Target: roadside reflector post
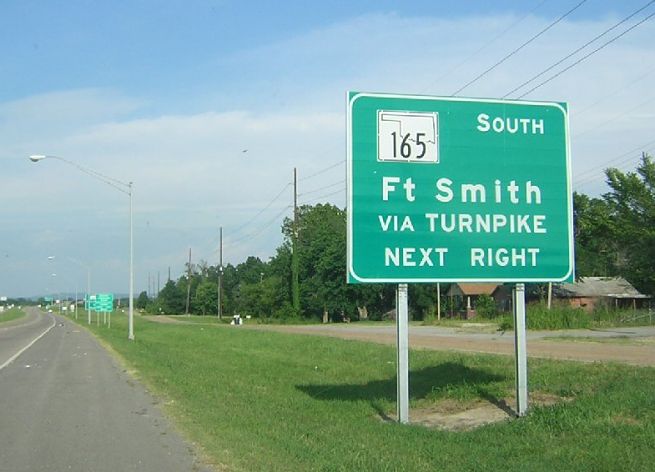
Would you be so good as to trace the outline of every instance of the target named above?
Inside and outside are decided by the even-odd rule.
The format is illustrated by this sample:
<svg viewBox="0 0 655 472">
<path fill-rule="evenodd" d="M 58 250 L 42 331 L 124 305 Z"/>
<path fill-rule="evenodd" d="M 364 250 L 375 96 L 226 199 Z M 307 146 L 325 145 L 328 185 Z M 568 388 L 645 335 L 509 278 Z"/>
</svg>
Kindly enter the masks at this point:
<svg viewBox="0 0 655 472">
<path fill-rule="evenodd" d="M 409 368 L 408 349 L 409 342 L 408 337 L 408 284 L 399 284 L 397 289 L 396 306 L 397 346 L 397 417 L 399 422 L 404 424 L 409 422 L 409 385 L 408 372 Z"/>
<path fill-rule="evenodd" d="M 514 297 L 514 322 L 515 344 L 516 382 L 516 391 L 517 407 L 516 412 L 519 417 L 526 415 L 528 406 L 527 356 L 526 325 L 525 290 L 525 285 L 522 283 L 517 283 L 513 291 Z"/>
</svg>

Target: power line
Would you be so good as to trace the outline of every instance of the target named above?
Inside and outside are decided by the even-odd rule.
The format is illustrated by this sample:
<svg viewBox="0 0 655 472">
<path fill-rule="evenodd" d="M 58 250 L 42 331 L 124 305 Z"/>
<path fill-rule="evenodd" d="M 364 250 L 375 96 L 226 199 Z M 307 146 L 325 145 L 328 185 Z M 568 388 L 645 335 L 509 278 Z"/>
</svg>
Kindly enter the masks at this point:
<svg viewBox="0 0 655 472">
<path fill-rule="evenodd" d="M 522 98 L 536 90 L 542 86 L 558 77 L 565 72 L 584 61 L 589 57 L 620 38 L 645 22 L 655 15 L 655 12 L 647 16 L 643 19 L 621 33 L 607 41 L 597 48 L 593 50 L 576 61 L 539 84 L 518 97 L 517 98 Z"/>
<path fill-rule="evenodd" d="M 505 94 L 502 98 L 506 98 L 518 90 L 529 84 L 535 80 L 559 65 L 602 37 L 615 29 L 642 11 L 655 2 L 655 0 L 652 0 L 647 3 L 620 21 L 593 38 L 561 59 L 542 71 Z"/>
<path fill-rule="evenodd" d="M 635 84 L 639 82 L 647 77 L 654 71 L 655 71 L 655 67 L 650 67 L 645 73 L 639 76 L 635 79 L 623 86 L 618 88 L 611 92 L 604 95 L 599 99 L 582 109 L 574 111 L 571 116 L 579 116 L 583 114 L 603 101 L 616 95 L 620 92 L 626 89 L 631 87 Z"/>
<path fill-rule="evenodd" d="M 542 0 L 531 10 L 523 16 L 506 28 L 492 39 L 484 42 L 483 46 L 478 49 L 456 65 L 440 76 L 436 80 L 432 82 L 433 86 L 457 70 L 471 59 L 490 46 L 530 15 L 544 4 L 546 0 Z"/>
<path fill-rule="evenodd" d="M 346 164 L 345 163 L 345 159 L 340 159 L 340 160 L 333 164 L 329 166 L 314 173 L 299 179 L 297 180 L 302 181 L 307 180 L 314 177 L 322 174 L 340 165 Z"/>
<path fill-rule="evenodd" d="M 232 241 L 229 241 L 228 246 L 233 246 L 237 243 L 241 243 L 249 241 L 260 235 L 265 230 L 278 220 L 278 218 L 284 214 L 288 209 L 292 208 L 292 205 L 287 205 L 277 214 L 270 220 L 262 226 L 259 230 Z"/>
<path fill-rule="evenodd" d="M 236 229 L 232 230 L 232 234 L 237 234 L 243 230 L 247 226 L 254 221 L 275 203 L 285 191 L 285 190 L 291 186 L 291 183 L 287 183 L 269 202 L 252 217 L 237 227 Z M 210 247 L 210 253 L 216 253 L 217 251 L 216 246 L 219 241 L 219 238 L 213 235 L 210 241 L 200 246 L 202 248 Z M 206 253 L 205 249 L 202 253 Z"/>
<path fill-rule="evenodd" d="M 249 241 L 255 238 L 264 232 L 269 227 L 278 220 L 281 215 L 291 207 L 290 205 L 283 208 L 280 212 L 258 229 L 235 240 L 229 241 L 228 246 Z M 259 217 L 274 204 L 293 183 L 288 182 L 268 203 L 268 204 L 261 209 L 252 217 L 240 225 L 231 232 L 236 235 Z M 299 180 L 306 180 L 324 173 L 336 167 L 345 163 L 345 159 L 340 160 L 314 173 Z M 340 181 L 317 189 L 306 192 L 303 195 L 314 193 L 343 183 L 346 181 Z M 212 247 L 216 239 L 215 236 L 212 240 Z M 214 249 L 212 252 L 216 252 Z"/>
<path fill-rule="evenodd" d="M 648 153 L 653 151 L 654 147 L 629 156 L 628 158 L 624 159 L 613 166 L 609 166 L 604 169 L 600 169 L 596 170 L 593 174 L 581 180 L 573 182 L 573 185 L 578 188 L 582 188 L 599 180 L 603 177 L 607 169 L 612 168 L 618 168 L 622 167 L 621 164 L 626 164 L 630 162 L 634 165 L 638 159 L 642 156 L 644 152 Z"/>
<path fill-rule="evenodd" d="M 251 218 L 233 230 L 233 233 L 238 233 L 245 227 L 249 224 L 254 221 L 265 211 L 276 201 L 278 200 L 280 196 L 284 193 L 286 189 L 292 185 L 290 182 L 285 185 L 277 195 L 271 199 L 267 205 L 260 210 Z"/>
<path fill-rule="evenodd" d="M 305 192 L 299 194 L 299 197 L 314 193 L 343 184 L 345 183 L 345 179 L 340 181 L 339 181 L 316 189 Z"/>
<path fill-rule="evenodd" d="M 523 43 L 518 47 L 487 69 L 453 93 L 451 96 L 455 96 L 487 74 L 503 63 L 542 35 L 549 30 L 584 4 L 588 0 L 582 0 L 575 6 L 539 32 Z"/>
<path fill-rule="evenodd" d="M 629 162 L 642 155 L 643 151 L 652 151 L 653 148 L 647 148 L 655 143 L 655 140 L 654 140 L 639 146 L 608 160 L 601 164 L 586 170 L 578 174 L 576 178 L 573 182 L 573 185 L 580 186 L 593 182 L 597 177 L 599 173 L 603 173 L 612 163 L 614 163 L 612 167 L 616 167 L 622 164 Z"/>
<path fill-rule="evenodd" d="M 615 121 L 636 110 L 654 101 L 655 101 L 655 97 L 651 97 L 651 98 L 641 103 L 636 106 L 631 108 L 628 110 L 618 114 L 607 120 L 599 124 L 577 134 L 573 135 L 573 137 L 578 138 L 588 133 L 596 130 L 610 123 Z"/>
<path fill-rule="evenodd" d="M 309 204 L 326 198 L 340 193 L 345 192 L 345 187 L 343 187 L 336 191 L 323 195 L 314 198 L 303 203 L 305 204 Z"/>
</svg>

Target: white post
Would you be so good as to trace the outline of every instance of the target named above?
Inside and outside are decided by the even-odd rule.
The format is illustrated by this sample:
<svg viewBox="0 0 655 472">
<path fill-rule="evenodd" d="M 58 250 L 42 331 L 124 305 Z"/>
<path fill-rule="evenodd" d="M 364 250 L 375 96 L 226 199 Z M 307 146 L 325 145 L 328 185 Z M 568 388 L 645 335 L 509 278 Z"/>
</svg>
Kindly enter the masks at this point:
<svg viewBox="0 0 655 472">
<path fill-rule="evenodd" d="M 130 219 L 129 232 L 129 243 L 130 247 L 129 262 L 129 269 L 130 273 L 129 278 L 129 296 L 128 327 L 128 340 L 134 340 L 133 317 L 134 280 L 133 259 L 133 220 L 132 197 L 132 191 L 133 183 L 129 181 L 129 215 Z"/>
<path fill-rule="evenodd" d="M 547 302 L 547 309 L 550 310 L 551 310 L 552 302 L 552 282 L 550 282 L 548 283 Z"/>
<path fill-rule="evenodd" d="M 87 298 L 86 296 L 87 302 L 87 311 L 88 323 L 90 326 L 91 322 L 90 298 L 91 294 L 90 293 L 90 269 L 91 268 L 87 267 Z"/>
<path fill-rule="evenodd" d="M 525 287 L 523 283 L 516 283 L 514 290 L 514 316 L 515 348 L 516 378 L 517 416 L 523 416 L 527 413 L 528 405 L 527 357 L 526 326 L 525 291 Z"/>
<path fill-rule="evenodd" d="M 408 288 L 407 284 L 399 284 L 397 291 L 396 315 L 397 333 L 397 416 L 400 423 L 409 423 L 409 389 L 408 372 L 409 368 L 408 351 Z"/>
<path fill-rule="evenodd" d="M 441 317 L 441 300 L 440 287 L 440 283 L 437 283 L 437 320 L 440 321 Z"/>
<path fill-rule="evenodd" d="M 221 300 L 222 292 L 223 264 L 223 236 L 222 225 L 219 229 L 219 257 L 218 276 L 217 299 L 217 314 L 219 322 L 222 318 L 222 298 Z"/>
</svg>

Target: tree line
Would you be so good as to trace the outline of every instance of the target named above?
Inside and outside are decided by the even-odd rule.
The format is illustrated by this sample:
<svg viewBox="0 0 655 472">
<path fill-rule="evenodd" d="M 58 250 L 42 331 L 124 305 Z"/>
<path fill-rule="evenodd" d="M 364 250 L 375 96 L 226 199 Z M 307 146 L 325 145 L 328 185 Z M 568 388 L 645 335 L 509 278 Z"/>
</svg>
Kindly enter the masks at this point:
<svg viewBox="0 0 655 472">
<path fill-rule="evenodd" d="M 294 309 L 292 301 L 292 244 L 294 225 L 289 217 L 282 224 L 283 241 L 269 261 L 250 256 L 241 264 L 223 266 L 222 312 L 228 317 L 236 314 L 270 320 L 327 318 L 333 321 L 348 319 L 381 319 L 395 307 L 395 284 L 367 284 L 347 285 L 346 280 L 346 211 L 330 204 L 300 205 L 297 217 L 297 248 L 300 288 L 300 310 Z M 643 293 L 655 294 L 655 272 L 652 265 L 655 260 L 655 164 L 650 156 L 644 154 L 635 172 L 625 172 L 612 168 L 605 170 L 610 191 L 600 197 L 591 197 L 578 193 L 573 194 L 576 262 L 576 276 L 623 276 Z M 137 307 L 151 313 L 179 314 L 187 312 L 200 315 L 217 315 L 219 267 L 202 262 L 187 268 L 187 273 L 175 281 L 169 280 L 155 299 L 149 299 L 145 291 L 137 299 Z M 410 313 L 415 320 L 435 315 L 437 299 L 437 284 L 410 284 Z M 450 299 L 442 297 L 442 309 L 449 310 Z M 544 293 L 542 287 L 534 286 L 535 293 Z M 442 294 L 448 288 L 446 283 L 441 285 Z"/>
</svg>

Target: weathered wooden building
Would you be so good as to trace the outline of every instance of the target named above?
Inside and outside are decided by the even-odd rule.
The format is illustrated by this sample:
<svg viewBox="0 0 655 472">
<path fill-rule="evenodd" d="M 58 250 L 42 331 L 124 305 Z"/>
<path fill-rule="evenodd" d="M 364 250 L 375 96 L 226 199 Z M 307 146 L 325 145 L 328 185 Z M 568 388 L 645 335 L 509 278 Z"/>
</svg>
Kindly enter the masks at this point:
<svg viewBox="0 0 655 472">
<path fill-rule="evenodd" d="M 604 307 L 611 309 L 637 309 L 647 307 L 650 301 L 650 297 L 641 293 L 622 277 L 583 277 L 573 283 L 553 284 L 553 298 L 565 300 L 574 308 L 581 308 L 588 312 L 592 312 L 595 308 Z"/>
</svg>

